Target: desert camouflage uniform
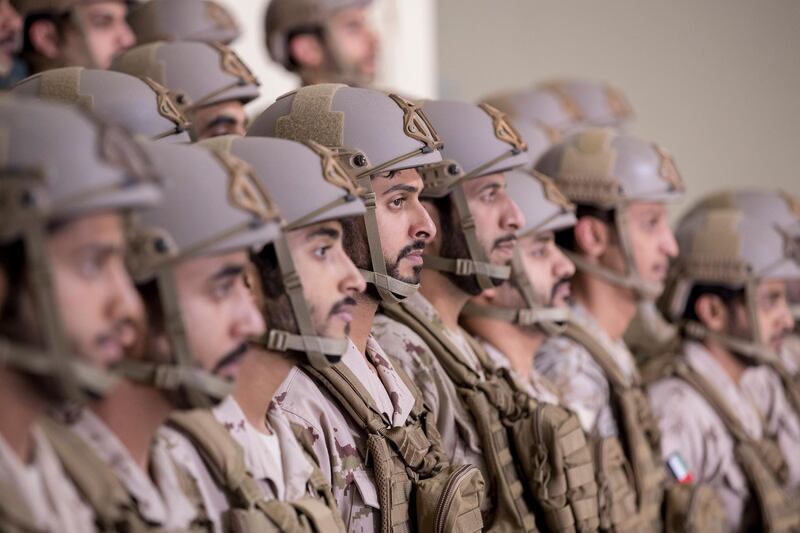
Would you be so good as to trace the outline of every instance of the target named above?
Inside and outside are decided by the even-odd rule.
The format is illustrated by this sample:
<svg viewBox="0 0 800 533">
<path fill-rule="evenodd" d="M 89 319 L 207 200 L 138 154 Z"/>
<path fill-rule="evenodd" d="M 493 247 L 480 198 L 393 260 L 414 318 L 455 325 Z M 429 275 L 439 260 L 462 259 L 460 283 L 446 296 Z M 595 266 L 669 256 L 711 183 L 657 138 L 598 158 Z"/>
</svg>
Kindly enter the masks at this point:
<svg viewBox="0 0 800 533">
<path fill-rule="evenodd" d="M 301 368 L 294 368 L 276 393 L 275 398 L 290 422 L 304 428 L 323 474 L 330 483 L 349 532 L 371 532 L 380 530 L 380 514 L 377 488 L 371 467 L 366 465 L 366 436 L 359 426 L 329 393 L 322 390 Z M 365 355 L 374 370 L 352 342 L 339 364 L 345 365 L 359 379 L 378 407 L 391 421 L 393 427 L 400 427 L 405 424 L 415 403 L 414 395 L 398 375 L 381 347 L 374 338 L 369 338 Z"/>
<path fill-rule="evenodd" d="M 275 457 L 264 439 L 269 438 L 257 431 L 246 419 L 234 397 L 230 396 L 212 410 L 215 417 L 242 447 L 246 466 L 256 480 L 264 495 L 269 500 L 293 501 L 310 495 L 309 482 L 313 468 L 294 435 L 288 421 L 279 405 L 274 402 L 270 403 L 267 419 L 279 446 L 280 456 Z M 213 522 L 216 531 L 224 531 L 220 520 L 223 513 L 230 508 L 227 496 L 214 479 L 198 451 L 186 435 L 165 425 L 160 431 L 160 436 L 165 442 L 174 460 L 193 478 L 199 491 L 209 519 Z"/>
<path fill-rule="evenodd" d="M 389 355 L 411 378 L 422 394 L 425 402 L 433 413 L 442 441 L 442 448 L 451 464 L 470 464 L 479 468 L 488 485 L 492 481 L 484 463 L 479 435 L 472 418 L 464 406 L 451 379 L 424 341 L 408 327 L 379 313 L 373 323 L 372 334 Z M 478 358 L 465 338 L 466 332 L 446 329 L 440 324 L 450 339 L 464 354 L 465 362 L 480 375 L 484 375 Z M 406 302 L 422 311 L 429 319 L 440 322 L 439 315 L 429 301 L 419 292 L 407 298 Z M 485 498 L 484 506 L 489 505 L 491 499 Z"/>
<path fill-rule="evenodd" d="M 529 395 L 538 401 L 558 405 L 562 404 L 559 396 L 557 388 L 548 380 L 534 369 L 531 369 L 529 378 L 527 380 L 518 375 L 510 366 L 508 359 L 500 350 L 487 341 L 480 339 L 481 343 L 484 347 L 487 354 L 496 368 L 504 368 L 509 370 L 517 385 Z"/>
<path fill-rule="evenodd" d="M 662 454 L 665 458 L 676 452 L 682 456 L 698 482 L 709 484 L 717 490 L 727 510 L 729 531 L 748 525 L 743 522 L 745 509 L 751 504 L 751 493 L 747 479 L 734 454 L 735 442 L 723 421 L 708 402 L 693 388 L 680 378 L 660 379 L 648 387 L 650 401 L 662 432 Z M 711 356 L 702 344 L 692 341 L 686 341 L 683 346 L 683 358 L 690 368 L 697 372 L 711 384 L 736 414 L 748 435 L 757 440 L 762 438 L 765 428 L 761 417 L 756 406 L 746 390 L 735 383 Z"/>
<path fill-rule="evenodd" d="M 197 510 L 183 492 L 176 469 L 162 441 L 157 438 L 151 448 L 149 468 L 152 474 L 143 471 L 114 433 L 95 415 L 88 409 L 83 409 L 70 427 L 92 450 L 102 462 L 108 465 L 136 503 L 139 515 L 149 523 L 165 529 L 187 529 L 197 517 Z"/>
<path fill-rule="evenodd" d="M 26 513 L 33 522 L 30 527 L 46 531 L 73 533 L 81 533 L 95 531 L 93 514 L 90 508 L 83 503 L 76 489 L 65 473 L 50 443 L 37 426 L 32 431 L 33 446 L 32 463 L 28 465 L 23 464 L 0 435 L 0 478 L 4 486 L 13 487 L 28 508 Z M 0 529 L 5 529 L 4 525 L 0 523 Z"/>
<path fill-rule="evenodd" d="M 592 436 L 603 437 L 619 436 L 619 429 L 612 410 L 610 390 L 608 379 L 603 371 L 585 347 L 566 337 L 550 337 L 541 347 L 534 360 L 534 368 L 556 386 L 561 396 L 564 405 L 577 414 L 585 431 Z M 614 342 L 583 306 L 577 304 L 572 307 L 572 319 L 585 328 L 608 348 L 619 368 L 628 380 L 638 379 L 638 373 L 633 357 L 622 340 Z"/>
</svg>

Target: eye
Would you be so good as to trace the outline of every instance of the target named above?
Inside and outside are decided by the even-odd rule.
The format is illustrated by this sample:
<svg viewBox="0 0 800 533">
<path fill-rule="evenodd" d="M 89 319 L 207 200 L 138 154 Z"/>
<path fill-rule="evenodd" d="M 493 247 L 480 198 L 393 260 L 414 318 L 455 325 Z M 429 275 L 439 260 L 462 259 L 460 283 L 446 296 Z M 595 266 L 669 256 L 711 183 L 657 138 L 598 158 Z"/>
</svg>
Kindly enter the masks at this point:
<svg viewBox="0 0 800 533">
<path fill-rule="evenodd" d="M 547 253 L 547 248 L 544 246 L 537 246 L 532 248 L 530 252 L 530 256 L 534 258 L 542 258 L 546 257 Z"/>
<path fill-rule="evenodd" d="M 329 246 L 323 246 L 319 247 L 314 250 L 314 256 L 318 258 L 323 259 L 327 257 L 329 251 L 332 247 L 328 245 Z"/>
<path fill-rule="evenodd" d="M 390 208 L 397 210 L 401 209 L 405 204 L 407 201 L 406 197 L 402 196 L 400 196 L 390 201 L 389 204 Z"/>
<path fill-rule="evenodd" d="M 217 300 L 221 300 L 230 294 L 234 287 L 236 282 L 234 278 L 229 279 L 221 280 L 217 282 L 212 286 L 211 291 L 212 297 Z"/>
</svg>

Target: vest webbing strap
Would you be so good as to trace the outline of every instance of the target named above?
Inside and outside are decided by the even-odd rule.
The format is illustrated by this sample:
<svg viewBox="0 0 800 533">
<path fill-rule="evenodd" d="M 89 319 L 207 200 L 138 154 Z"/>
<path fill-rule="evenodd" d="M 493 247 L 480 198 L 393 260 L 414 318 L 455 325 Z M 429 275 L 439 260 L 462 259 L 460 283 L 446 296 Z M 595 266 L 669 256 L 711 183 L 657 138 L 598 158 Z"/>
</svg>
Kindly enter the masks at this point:
<svg viewBox="0 0 800 533">
<path fill-rule="evenodd" d="M 385 315 L 405 325 L 421 337 L 435 355 L 447 374 L 457 387 L 462 400 L 476 423 L 490 476 L 496 485 L 496 516 L 512 516 L 515 529 L 527 531 L 537 531 L 534 515 L 524 499 L 524 488 L 509 447 L 507 428 L 502 423 L 500 410 L 493 403 L 481 385 L 481 377 L 463 361 L 460 352 L 438 328 L 412 306 L 405 303 L 383 307 Z M 492 529 L 492 524 L 487 524 L 488 529 Z"/>
<path fill-rule="evenodd" d="M 633 468 L 639 512 L 646 525 L 659 520 L 661 503 L 663 498 L 665 472 L 657 456 L 660 445 L 660 434 L 655 420 L 642 390 L 638 373 L 630 380 L 624 375 L 606 346 L 582 326 L 573 321 L 569 321 L 564 330 L 563 335 L 583 346 L 602 370 L 609 381 L 615 415 L 621 427 L 621 439 L 624 443 L 624 449 Z"/>
<path fill-rule="evenodd" d="M 762 525 L 770 531 L 796 531 L 800 526 L 800 511 L 792 507 L 792 500 L 779 488 L 781 484 L 777 478 L 776 471 L 779 462 L 786 469 L 785 461 L 779 448 L 768 441 L 751 437 L 736 414 L 710 382 L 684 362 L 673 357 L 659 369 L 662 375 L 676 377 L 686 382 L 704 398 L 721 419 L 737 443 L 736 454 L 743 471 L 756 492 L 761 505 Z M 771 487 L 766 488 L 759 481 L 760 473 L 757 471 L 762 471 L 773 478 L 770 482 Z M 775 455 L 779 456 L 777 462 Z"/>
<path fill-rule="evenodd" d="M 108 464 L 102 461 L 86 443 L 66 425 L 50 418 L 42 418 L 40 425 L 52 446 L 66 472 L 94 513 L 100 531 L 114 531 L 121 527 L 126 527 L 133 531 L 141 531 L 149 529 L 146 523 L 139 515 L 134 501 Z"/>
<path fill-rule="evenodd" d="M 318 507 L 309 502 L 317 501 L 312 498 L 304 498 L 296 502 L 267 501 L 258 483 L 246 467 L 243 450 L 239 444 L 209 410 L 177 411 L 170 416 L 168 425 L 188 437 L 200 454 L 206 466 L 217 484 L 225 493 L 232 508 L 252 511 L 258 510 L 281 531 L 299 531 L 298 511 L 320 527 L 319 531 L 333 532 L 342 529 L 335 519 L 331 508 L 321 503 Z"/>
</svg>

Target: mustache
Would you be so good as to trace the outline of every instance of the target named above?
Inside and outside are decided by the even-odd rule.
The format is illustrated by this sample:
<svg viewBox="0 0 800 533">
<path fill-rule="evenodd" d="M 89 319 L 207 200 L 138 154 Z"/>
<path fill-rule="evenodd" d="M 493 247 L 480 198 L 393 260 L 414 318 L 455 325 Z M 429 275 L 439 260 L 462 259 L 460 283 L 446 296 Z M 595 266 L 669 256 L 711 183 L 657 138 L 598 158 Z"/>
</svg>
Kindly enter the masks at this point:
<svg viewBox="0 0 800 533">
<path fill-rule="evenodd" d="M 517 236 L 513 234 L 509 234 L 499 238 L 493 243 L 493 248 L 491 249 L 495 249 L 500 246 L 509 242 L 513 243 L 517 241 Z"/>
<path fill-rule="evenodd" d="M 556 294 L 559 289 L 564 286 L 569 286 L 571 279 L 568 277 L 563 277 L 554 285 L 551 291 L 550 301 L 550 305 L 554 305 L 553 304 L 555 300 Z"/>
<path fill-rule="evenodd" d="M 333 305 L 329 313 L 329 317 L 341 311 L 345 307 L 358 305 L 356 301 L 353 297 L 346 297 Z"/>
<path fill-rule="evenodd" d="M 247 352 L 248 346 L 244 342 L 226 354 L 213 368 L 212 373 L 217 374 L 220 372 L 226 367 L 234 364 L 241 360 Z"/>
<path fill-rule="evenodd" d="M 145 326 L 140 321 L 129 318 L 124 318 L 115 322 L 108 331 L 100 334 L 95 339 L 95 344 L 101 345 L 107 342 L 117 342 L 125 348 L 127 348 L 134 344 L 144 333 Z"/>
<path fill-rule="evenodd" d="M 398 262 L 405 257 L 411 254 L 412 252 L 420 250 L 424 250 L 426 244 L 424 241 L 418 240 L 405 247 L 399 252 L 397 260 Z"/>
</svg>

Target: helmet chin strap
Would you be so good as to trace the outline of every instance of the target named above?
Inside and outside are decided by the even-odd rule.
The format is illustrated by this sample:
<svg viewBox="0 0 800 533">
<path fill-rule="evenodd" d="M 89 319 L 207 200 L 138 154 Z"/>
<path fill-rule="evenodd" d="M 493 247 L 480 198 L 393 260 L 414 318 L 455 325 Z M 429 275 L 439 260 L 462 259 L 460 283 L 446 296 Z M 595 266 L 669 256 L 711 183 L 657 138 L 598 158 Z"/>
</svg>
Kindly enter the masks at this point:
<svg viewBox="0 0 800 533">
<path fill-rule="evenodd" d="M 510 279 L 511 267 L 506 265 L 495 265 L 489 262 L 488 258 L 478 239 L 474 219 L 469 208 L 462 182 L 455 186 L 450 194 L 457 211 L 461 230 L 466 242 L 469 255 L 468 259 L 463 258 L 453 259 L 432 255 L 424 255 L 424 267 L 433 270 L 451 273 L 460 276 L 475 276 L 479 285 L 482 290 L 496 288 L 493 279 L 502 280 Z"/>
<path fill-rule="evenodd" d="M 359 269 L 366 282 L 372 284 L 378 292 L 383 303 L 390 304 L 395 304 L 400 302 L 412 295 L 419 289 L 419 284 L 411 284 L 397 279 L 388 274 L 386 263 L 382 248 L 377 220 L 376 206 L 376 195 L 372 187 L 370 176 L 364 176 L 358 179 L 358 185 L 366 191 L 361 197 L 367 210 L 363 216 L 366 230 L 372 270 Z"/>
<path fill-rule="evenodd" d="M 116 372 L 132 381 L 151 386 L 167 392 L 176 404 L 183 408 L 209 408 L 215 406 L 231 393 L 232 385 L 229 381 L 219 377 L 197 366 L 188 344 L 188 339 L 179 303 L 173 265 L 164 265 L 156 272 L 156 279 L 165 325 L 165 331 L 170 347 L 171 363 L 161 363 L 127 358 L 114 367 Z"/>
<path fill-rule="evenodd" d="M 527 307 L 514 309 L 494 306 L 477 304 L 471 301 L 467 303 L 462 311 L 463 315 L 484 317 L 515 324 L 523 327 L 538 326 L 545 334 L 554 335 L 561 333 L 570 316 L 570 309 L 566 307 L 550 307 L 541 303 L 536 295 L 526 271 L 518 248 L 515 248 L 512 260 L 512 269 L 511 278 L 524 300 Z"/>
<path fill-rule="evenodd" d="M 776 353 L 760 343 L 749 340 L 742 339 L 711 331 L 707 327 L 696 321 L 686 321 L 682 326 L 685 335 L 688 337 L 698 341 L 711 340 L 717 342 L 732 352 L 756 363 L 771 363 L 777 360 L 778 357 Z"/>
<path fill-rule="evenodd" d="M 296 351 L 305 353 L 314 368 L 322 369 L 339 362 L 348 349 L 348 338 L 329 338 L 316 335 L 316 331 L 305 298 L 301 281 L 294 264 L 285 236 L 281 236 L 274 243 L 279 266 L 282 276 L 285 291 L 289 297 L 299 334 L 274 329 L 270 330 L 264 338 L 253 342 L 260 347 L 272 351 Z"/>
</svg>

